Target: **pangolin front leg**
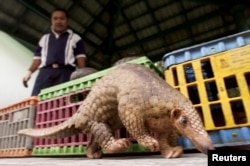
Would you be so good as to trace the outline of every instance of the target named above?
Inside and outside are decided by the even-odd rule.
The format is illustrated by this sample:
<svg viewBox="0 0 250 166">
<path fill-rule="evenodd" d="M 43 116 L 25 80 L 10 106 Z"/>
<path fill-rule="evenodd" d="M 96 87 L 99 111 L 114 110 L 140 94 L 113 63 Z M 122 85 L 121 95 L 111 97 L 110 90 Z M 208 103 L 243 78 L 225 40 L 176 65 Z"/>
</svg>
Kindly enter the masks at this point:
<svg viewBox="0 0 250 166">
<path fill-rule="evenodd" d="M 99 146 L 101 146 L 103 150 L 109 153 L 117 152 L 126 150 L 130 145 L 131 144 L 129 140 L 125 138 L 119 139 L 115 139 L 113 135 L 113 131 L 111 130 L 110 126 L 104 123 L 93 122 L 91 129 L 91 133 L 94 137 L 93 143 L 91 144 L 90 145 L 88 150 L 89 156 L 95 156 L 95 155 L 99 156 L 99 154 L 99 152 L 97 150 L 98 146 L 94 143 L 97 142 L 99 143 Z M 97 155 L 94 153 L 98 153 Z"/>
<path fill-rule="evenodd" d="M 183 148 L 181 146 L 177 146 L 177 140 L 178 134 L 172 129 L 166 129 L 167 132 L 166 133 L 162 133 L 158 134 L 158 139 L 160 146 L 160 151 L 162 156 L 166 158 L 175 158 L 180 157 L 183 153 Z"/>
<path fill-rule="evenodd" d="M 119 107 L 119 115 L 123 124 L 127 130 L 139 144 L 153 152 L 159 151 L 159 144 L 157 140 L 152 137 L 149 133 L 149 131 L 145 128 L 143 119 L 142 118 L 139 114 L 140 114 L 140 111 L 136 110 L 136 108 L 126 109 L 126 107 L 124 107 L 124 109 L 121 107 Z"/>
</svg>

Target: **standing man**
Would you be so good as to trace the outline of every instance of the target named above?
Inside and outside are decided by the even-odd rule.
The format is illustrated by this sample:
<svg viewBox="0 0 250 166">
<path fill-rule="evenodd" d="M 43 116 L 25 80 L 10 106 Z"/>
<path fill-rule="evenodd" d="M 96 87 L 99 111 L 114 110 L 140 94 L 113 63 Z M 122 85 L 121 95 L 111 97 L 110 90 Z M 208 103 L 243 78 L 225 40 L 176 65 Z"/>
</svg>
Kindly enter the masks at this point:
<svg viewBox="0 0 250 166">
<path fill-rule="evenodd" d="M 26 88 L 29 80 L 33 72 L 35 72 L 39 67 L 39 72 L 34 85 L 31 96 L 37 96 L 40 92 L 40 90 L 45 88 L 59 84 L 70 80 L 70 74 L 76 69 L 76 63 L 79 69 L 86 67 L 85 66 L 85 59 L 86 57 L 83 42 L 79 35 L 72 32 L 68 27 L 69 20 L 67 12 L 63 9 L 55 9 L 51 15 L 51 21 L 52 25 L 51 28 L 52 32 L 48 34 L 43 35 L 39 42 L 37 49 L 35 51 L 33 61 L 31 65 L 26 73 L 23 78 L 23 83 Z"/>
</svg>

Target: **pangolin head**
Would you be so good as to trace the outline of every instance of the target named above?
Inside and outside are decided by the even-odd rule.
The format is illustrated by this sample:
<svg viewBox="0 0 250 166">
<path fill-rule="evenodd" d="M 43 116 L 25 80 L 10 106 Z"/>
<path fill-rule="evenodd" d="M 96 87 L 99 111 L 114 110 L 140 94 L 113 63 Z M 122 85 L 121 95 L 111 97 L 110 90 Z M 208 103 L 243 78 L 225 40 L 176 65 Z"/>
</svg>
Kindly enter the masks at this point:
<svg viewBox="0 0 250 166">
<path fill-rule="evenodd" d="M 175 127 L 176 127 L 179 132 L 190 140 L 198 150 L 205 154 L 207 154 L 208 150 L 214 150 L 214 147 L 210 137 L 205 129 L 200 117 L 198 113 L 193 106 L 191 102 L 188 101 L 188 102 L 183 105 L 186 107 L 174 108 L 172 109 L 171 114 L 171 118 Z"/>
</svg>

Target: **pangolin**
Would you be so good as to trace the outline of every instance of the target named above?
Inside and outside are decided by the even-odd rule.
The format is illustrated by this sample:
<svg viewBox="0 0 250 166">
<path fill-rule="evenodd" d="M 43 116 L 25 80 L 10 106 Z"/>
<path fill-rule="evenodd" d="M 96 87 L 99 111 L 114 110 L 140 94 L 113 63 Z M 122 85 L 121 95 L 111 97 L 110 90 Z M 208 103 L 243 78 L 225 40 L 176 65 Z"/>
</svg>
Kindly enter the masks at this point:
<svg viewBox="0 0 250 166">
<path fill-rule="evenodd" d="M 40 129 L 24 129 L 19 131 L 18 134 L 34 137 L 49 138 L 60 138 L 74 135 L 81 132 L 91 134 L 91 140 L 87 147 L 86 156 L 89 158 L 101 158 L 103 150 L 110 153 L 125 150 L 131 145 L 130 141 L 126 138 L 114 138 L 114 131 L 123 127 L 129 132 L 138 143 L 153 152 L 160 151 L 161 155 L 166 158 L 173 158 L 180 157 L 183 152 L 183 148 L 177 145 L 176 141 L 179 134 L 186 136 L 196 147 L 201 152 L 207 154 L 207 151 L 214 149 L 213 143 L 205 129 L 197 112 L 194 108 L 190 100 L 178 91 L 169 85 L 160 77 L 150 69 L 142 65 L 126 63 L 120 65 L 101 78 L 93 85 L 89 94 L 83 101 L 77 112 L 69 119 L 56 126 Z M 155 133 L 155 136 L 152 136 L 151 132 Z"/>
</svg>

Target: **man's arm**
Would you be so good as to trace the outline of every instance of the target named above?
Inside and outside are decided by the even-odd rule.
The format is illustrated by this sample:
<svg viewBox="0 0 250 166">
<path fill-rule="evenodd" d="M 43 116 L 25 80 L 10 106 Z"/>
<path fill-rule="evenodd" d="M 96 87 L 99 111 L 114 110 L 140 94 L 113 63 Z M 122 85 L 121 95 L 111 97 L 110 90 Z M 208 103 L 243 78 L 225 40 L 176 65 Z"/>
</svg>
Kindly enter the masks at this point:
<svg viewBox="0 0 250 166">
<path fill-rule="evenodd" d="M 86 65 L 85 57 L 77 57 L 76 59 L 78 68 L 80 69 L 85 67 Z"/>
<path fill-rule="evenodd" d="M 33 61 L 31 65 L 25 74 L 23 78 L 23 85 L 26 87 L 28 87 L 28 84 L 27 84 L 33 72 L 35 72 L 37 70 L 41 63 L 41 60 L 39 59 L 33 59 Z"/>
<path fill-rule="evenodd" d="M 41 59 L 33 59 L 33 61 L 31 65 L 28 70 L 32 73 L 36 71 L 40 65 L 41 63 Z"/>
<path fill-rule="evenodd" d="M 80 37 L 81 36 L 76 35 L 74 36 L 78 39 L 76 43 L 76 47 L 74 49 L 74 53 L 76 60 L 77 65 L 79 69 L 86 67 L 86 58 L 85 49 L 83 41 Z"/>
</svg>

